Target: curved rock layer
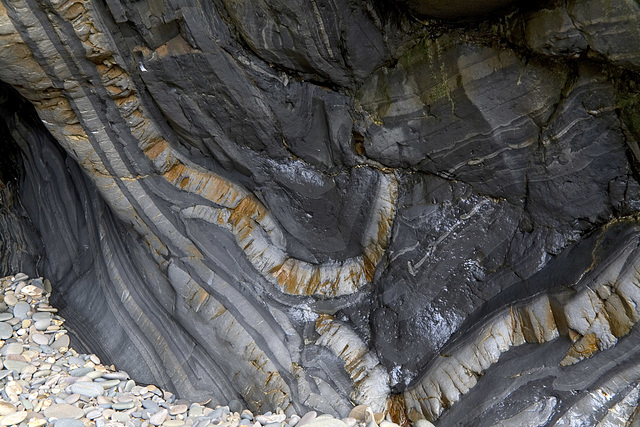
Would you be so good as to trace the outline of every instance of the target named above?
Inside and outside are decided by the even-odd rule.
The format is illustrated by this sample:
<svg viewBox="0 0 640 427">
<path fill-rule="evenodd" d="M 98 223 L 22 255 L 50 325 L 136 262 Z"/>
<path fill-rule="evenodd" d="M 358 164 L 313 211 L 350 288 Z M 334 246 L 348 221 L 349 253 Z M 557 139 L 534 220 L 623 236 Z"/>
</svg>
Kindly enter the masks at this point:
<svg viewBox="0 0 640 427">
<path fill-rule="evenodd" d="M 366 404 L 402 423 L 424 418 L 447 425 L 623 425 L 634 417 L 640 394 L 635 325 L 640 321 L 639 235 L 640 95 L 640 4 L 636 1 L 573 0 L 523 6 L 474 24 L 422 23 L 394 4 L 360 0 L 155 1 L 1 0 L 0 5 L 0 152 L 2 269 L 49 277 L 54 285 L 53 303 L 60 307 L 76 342 L 144 382 L 155 383 L 189 398 L 224 402 L 239 397 L 255 410 L 315 410 L 345 416 L 354 404 Z M 437 7 L 425 2 L 425 15 L 438 16 Z M 477 6 L 499 8 L 498 1 Z"/>
</svg>

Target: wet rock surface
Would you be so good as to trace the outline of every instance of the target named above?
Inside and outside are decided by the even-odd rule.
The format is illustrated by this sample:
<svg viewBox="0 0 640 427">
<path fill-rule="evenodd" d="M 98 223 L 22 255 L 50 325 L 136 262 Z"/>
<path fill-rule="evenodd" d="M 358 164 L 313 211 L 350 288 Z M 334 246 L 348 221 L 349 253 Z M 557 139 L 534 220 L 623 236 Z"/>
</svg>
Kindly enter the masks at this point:
<svg viewBox="0 0 640 427">
<path fill-rule="evenodd" d="M 296 2 L 274 0 L 193 2 L 174 0 L 144 2 L 17 0 L 0 2 L 1 158 L 0 221 L 3 271 L 48 276 L 52 284 L 51 302 L 66 319 L 68 343 L 122 369 L 138 382 L 153 384 L 192 401 L 242 402 L 258 414 L 281 408 L 287 417 L 312 411 L 344 418 L 359 403 L 399 424 L 429 420 L 444 425 L 617 425 L 631 420 L 638 401 L 634 337 L 639 315 L 636 309 L 640 147 L 639 6 L 637 1 L 574 0 L 535 3 L 477 2 L 472 23 L 455 2 L 421 2 L 424 12 L 409 11 L 396 3 L 347 0 Z M 50 345 L 45 318 L 31 318 L 33 345 Z M 30 309 L 8 295 L 12 319 L 28 320 Z M 93 381 L 78 381 L 73 394 L 96 400 Z M 22 369 L 24 362 L 10 353 L 4 363 Z M 166 409 L 154 412 L 158 424 L 174 416 Z M 14 333 L 0 319 L 0 340 Z M 131 403 L 121 401 L 115 415 Z"/>
</svg>

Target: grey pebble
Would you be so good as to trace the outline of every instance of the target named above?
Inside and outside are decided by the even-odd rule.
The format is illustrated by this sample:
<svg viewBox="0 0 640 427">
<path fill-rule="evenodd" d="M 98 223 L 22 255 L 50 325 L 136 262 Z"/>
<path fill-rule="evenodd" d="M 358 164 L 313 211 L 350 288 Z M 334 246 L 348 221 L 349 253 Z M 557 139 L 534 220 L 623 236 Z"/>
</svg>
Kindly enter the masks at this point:
<svg viewBox="0 0 640 427">
<path fill-rule="evenodd" d="M 83 367 L 79 368 L 76 368 L 69 371 L 69 374 L 74 377 L 80 377 L 85 375 L 93 371 L 93 368 L 89 367 Z"/>
<path fill-rule="evenodd" d="M 10 312 L 4 312 L 0 313 L 0 321 L 5 321 L 10 319 L 14 317 L 13 316 Z"/>
<path fill-rule="evenodd" d="M 131 417 L 127 414 L 123 412 L 116 412 L 112 414 L 111 419 L 116 422 L 125 423 L 130 420 Z"/>
<path fill-rule="evenodd" d="M 154 401 L 150 400 L 143 400 L 142 402 L 142 406 L 146 409 L 147 409 L 153 413 L 157 412 L 160 408 L 158 404 Z"/>
<path fill-rule="evenodd" d="M 102 378 L 109 380 L 116 380 L 114 379 L 121 380 L 127 380 L 129 379 L 129 375 L 125 372 L 120 371 L 118 372 L 114 372 L 104 373 L 102 374 Z"/>
<path fill-rule="evenodd" d="M 39 331 L 43 331 L 47 329 L 51 324 L 50 320 L 48 319 L 41 319 L 43 320 L 39 320 L 35 321 L 34 325 L 35 329 Z"/>
<path fill-rule="evenodd" d="M 49 341 L 49 337 L 42 334 L 35 333 L 30 335 L 30 337 L 32 341 L 40 345 L 48 345 Z"/>
<path fill-rule="evenodd" d="M 10 343 L 4 346 L 0 352 L 3 355 L 11 355 L 11 354 L 15 355 L 22 354 L 23 350 L 23 345 L 20 343 L 13 342 L 15 343 Z"/>
<path fill-rule="evenodd" d="M 13 311 L 13 315 L 14 317 L 22 320 L 26 319 L 31 308 L 30 304 L 27 303 L 23 301 L 20 301 L 14 306 Z"/>
<path fill-rule="evenodd" d="M 37 312 L 32 315 L 32 320 L 36 321 L 45 320 L 51 320 L 52 316 L 53 315 L 49 312 Z"/>
<path fill-rule="evenodd" d="M 11 337 L 13 333 L 13 329 L 11 325 L 5 322 L 0 322 L 0 339 L 7 340 L 5 339 L 11 338 Z"/>
<path fill-rule="evenodd" d="M 44 415 L 49 418 L 55 418 L 59 419 L 66 418 L 73 418 L 78 419 L 84 416 L 84 411 L 78 407 L 65 403 L 57 404 L 57 403 L 50 406 L 44 410 Z"/>
<path fill-rule="evenodd" d="M 117 411 L 130 409 L 134 407 L 134 402 L 132 401 L 128 401 L 130 402 L 117 402 L 112 404 L 112 408 Z"/>
<path fill-rule="evenodd" d="M 79 365 L 84 365 L 85 361 L 85 359 L 77 356 L 73 356 L 68 359 L 68 363 L 70 364 Z"/>
<path fill-rule="evenodd" d="M 209 418 L 214 419 L 218 419 L 222 417 L 223 413 L 222 409 L 221 408 L 217 408 L 208 415 Z"/>
<path fill-rule="evenodd" d="M 90 412 L 86 413 L 86 418 L 92 420 L 101 416 L 102 415 L 102 411 L 98 410 L 91 410 Z"/>
<path fill-rule="evenodd" d="M 27 286 L 27 283 L 23 281 L 21 281 L 15 288 L 14 293 L 16 294 L 20 293 L 22 289 L 26 286 Z"/>
<path fill-rule="evenodd" d="M 80 395 L 76 393 L 73 394 L 65 398 L 64 400 L 66 403 L 73 404 L 79 400 L 80 399 Z"/>
<path fill-rule="evenodd" d="M 55 349 L 59 349 L 65 347 L 69 347 L 70 341 L 69 336 L 65 334 L 61 336 L 50 346 Z"/>
<path fill-rule="evenodd" d="M 239 413 L 242 412 L 243 408 L 243 405 L 239 401 L 234 399 L 234 400 L 229 401 L 228 406 L 230 411 Z"/>
<path fill-rule="evenodd" d="M 50 354 L 54 353 L 54 349 L 47 345 L 41 345 L 40 348 L 41 353 Z"/>
<path fill-rule="evenodd" d="M 162 425 L 166 419 L 168 415 L 168 413 L 167 409 L 163 409 L 153 414 L 149 417 L 149 422 L 153 425 L 157 426 Z"/>
<path fill-rule="evenodd" d="M 98 383 L 88 382 L 83 381 L 79 381 L 71 384 L 70 388 L 72 393 L 76 393 L 85 397 L 94 398 L 99 396 L 103 394 L 104 390 L 102 386 Z"/>
<path fill-rule="evenodd" d="M 301 418 L 296 414 L 295 414 L 291 416 L 288 421 L 287 424 L 292 427 L 296 426 L 299 422 Z"/>
<path fill-rule="evenodd" d="M 195 403 L 191 405 L 189 409 L 188 416 L 193 417 L 197 417 L 202 415 L 203 411 L 202 407 L 199 404 Z"/>
<path fill-rule="evenodd" d="M 307 423 L 311 421 L 317 417 L 317 412 L 313 411 L 310 411 L 301 417 L 297 424 L 298 426 L 302 426 Z"/>
<path fill-rule="evenodd" d="M 110 388 L 118 386 L 120 384 L 120 380 L 114 379 L 116 380 L 97 381 L 96 383 L 100 384 L 103 388 L 104 389 L 110 389 Z"/>
<path fill-rule="evenodd" d="M 29 365 L 27 362 L 12 360 L 5 360 L 4 362 L 4 366 L 7 370 L 12 371 L 20 371 L 24 368 Z"/>
</svg>

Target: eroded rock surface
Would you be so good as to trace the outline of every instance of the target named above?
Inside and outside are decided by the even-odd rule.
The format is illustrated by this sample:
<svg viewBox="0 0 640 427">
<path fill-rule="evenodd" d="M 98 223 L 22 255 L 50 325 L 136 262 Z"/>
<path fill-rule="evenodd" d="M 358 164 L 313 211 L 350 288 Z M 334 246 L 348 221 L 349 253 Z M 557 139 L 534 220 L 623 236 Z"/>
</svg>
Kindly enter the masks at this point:
<svg viewBox="0 0 640 427">
<path fill-rule="evenodd" d="M 66 319 L 74 344 L 129 372 L 138 382 L 155 383 L 188 399 L 242 400 L 253 410 L 317 411 L 346 417 L 354 404 L 364 404 L 402 424 L 424 418 L 445 425 L 618 425 L 633 418 L 638 401 L 636 325 L 640 319 L 638 264 L 640 133 L 640 4 L 636 1 L 582 0 L 526 4 L 472 3 L 484 10 L 471 22 L 449 2 L 448 21 L 422 20 L 397 3 L 362 0 L 155 1 L 3 0 L 0 4 L 1 153 L 0 236 L 5 274 L 18 270 L 52 279 L 53 301 Z M 422 2 L 426 16 L 443 16 L 432 3 Z"/>
</svg>

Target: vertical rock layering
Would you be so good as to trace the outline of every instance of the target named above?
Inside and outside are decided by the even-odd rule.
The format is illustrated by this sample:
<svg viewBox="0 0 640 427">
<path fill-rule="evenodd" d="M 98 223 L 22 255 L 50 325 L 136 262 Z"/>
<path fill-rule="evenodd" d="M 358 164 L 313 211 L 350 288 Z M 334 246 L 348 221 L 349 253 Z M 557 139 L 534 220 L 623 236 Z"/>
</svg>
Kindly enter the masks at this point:
<svg viewBox="0 0 640 427">
<path fill-rule="evenodd" d="M 636 1 L 573 0 L 526 4 L 505 1 L 475 2 L 464 8 L 458 2 L 343 0 L 188 1 L 184 0 L 0 0 L 0 244 L 4 274 L 20 270 L 52 279 L 52 301 L 66 319 L 75 347 L 96 353 L 140 381 L 157 384 L 188 399 L 242 400 L 253 410 L 317 411 L 345 416 L 354 405 L 365 404 L 403 424 L 424 418 L 443 425 L 621 425 L 635 418 L 640 378 L 636 340 L 640 300 L 640 185 L 640 4 Z"/>
</svg>

